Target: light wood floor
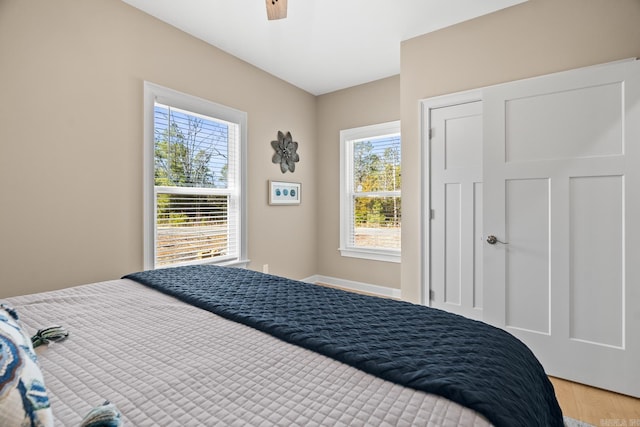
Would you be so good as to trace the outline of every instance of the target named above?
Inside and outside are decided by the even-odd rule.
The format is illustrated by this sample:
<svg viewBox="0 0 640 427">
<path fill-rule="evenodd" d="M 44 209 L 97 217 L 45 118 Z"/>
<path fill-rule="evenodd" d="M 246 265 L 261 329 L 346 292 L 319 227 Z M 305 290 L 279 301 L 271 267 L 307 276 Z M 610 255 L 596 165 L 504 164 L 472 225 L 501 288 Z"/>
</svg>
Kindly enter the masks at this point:
<svg viewBox="0 0 640 427">
<path fill-rule="evenodd" d="M 556 396 L 564 415 L 593 425 L 597 427 L 640 427 L 640 399 L 572 382 L 554 377 L 549 377 L 555 388 Z"/>
</svg>

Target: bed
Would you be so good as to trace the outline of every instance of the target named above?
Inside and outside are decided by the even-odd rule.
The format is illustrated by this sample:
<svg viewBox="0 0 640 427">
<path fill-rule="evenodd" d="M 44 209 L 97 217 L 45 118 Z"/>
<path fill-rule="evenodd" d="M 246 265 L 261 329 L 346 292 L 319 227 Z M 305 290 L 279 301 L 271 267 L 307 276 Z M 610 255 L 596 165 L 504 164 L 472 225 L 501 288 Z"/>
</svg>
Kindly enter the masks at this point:
<svg viewBox="0 0 640 427">
<path fill-rule="evenodd" d="M 403 302 L 355 294 L 242 269 L 208 266 L 192 266 L 136 273 L 117 280 L 78 286 L 56 291 L 9 298 L 3 301 L 19 315 L 21 326 L 28 334 L 57 323 L 70 332 L 67 340 L 35 348 L 55 425 L 78 426 L 89 411 L 107 400 L 117 407 L 123 423 L 130 426 L 286 426 L 421 425 L 425 426 L 562 425 L 562 415 L 550 383 L 538 362 L 524 345 L 500 329 L 444 312 Z M 452 337 L 464 336 L 455 349 L 441 350 Z M 432 363 L 441 357 L 450 360 L 444 369 Z"/>
</svg>

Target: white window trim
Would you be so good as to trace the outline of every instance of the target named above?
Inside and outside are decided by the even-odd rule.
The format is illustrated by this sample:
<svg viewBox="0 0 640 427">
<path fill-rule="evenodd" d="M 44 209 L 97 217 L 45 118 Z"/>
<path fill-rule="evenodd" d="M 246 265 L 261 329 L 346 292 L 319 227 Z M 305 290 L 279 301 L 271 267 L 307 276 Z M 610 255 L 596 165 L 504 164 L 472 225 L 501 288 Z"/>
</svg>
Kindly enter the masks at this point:
<svg viewBox="0 0 640 427">
<path fill-rule="evenodd" d="M 353 173 L 353 151 L 347 142 L 367 138 L 374 138 L 401 133 L 400 121 L 392 121 L 384 123 L 349 129 L 340 131 L 340 245 L 339 250 L 342 256 L 396 263 L 401 262 L 401 250 L 387 249 L 362 248 L 349 245 L 349 225 L 353 217 L 350 200 L 350 189 Z M 397 192 L 390 192 L 389 195 L 397 195 Z"/>
<path fill-rule="evenodd" d="M 239 249 L 237 258 L 218 261 L 214 260 L 202 262 L 212 264 L 245 267 L 249 262 L 247 255 L 247 181 L 246 174 L 247 156 L 246 152 L 247 142 L 247 113 L 220 104 L 144 81 L 144 117 L 143 187 L 143 264 L 145 270 L 155 269 L 155 241 L 156 237 L 155 222 L 155 181 L 154 177 L 155 159 L 154 134 L 154 108 L 155 102 L 166 104 L 178 108 L 203 114 L 240 125 L 240 145 L 239 150 L 240 184 L 238 188 L 240 192 L 238 199 L 240 206 Z"/>
</svg>

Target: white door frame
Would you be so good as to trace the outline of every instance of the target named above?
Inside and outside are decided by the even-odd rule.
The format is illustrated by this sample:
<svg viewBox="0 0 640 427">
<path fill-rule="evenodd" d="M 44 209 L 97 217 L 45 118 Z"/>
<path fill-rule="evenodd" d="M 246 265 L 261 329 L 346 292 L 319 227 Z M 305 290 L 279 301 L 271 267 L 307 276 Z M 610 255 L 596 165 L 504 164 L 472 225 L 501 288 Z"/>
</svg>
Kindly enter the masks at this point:
<svg viewBox="0 0 640 427">
<path fill-rule="evenodd" d="M 598 353 L 593 359 L 585 358 L 591 364 L 583 366 L 564 361 L 560 368 L 550 369 L 558 371 L 556 375 L 635 396 L 640 396 L 637 385 L 640 378 L 638 370 L 627 368 L 632 366 L 640 353 L 640 341 L 631 338 L 637 338 L 640 325 L 640 308 L 637 303 L 640 292 L 636 282 L 640 276 L 640 264 L 628 261 L 637 259 L 640 252 L 640 229 L 637 221 L 627 225 L 623 237 L 625 252 L 626 250 L 622 283 L 625 300 L 622 307 L 624 319 L 622 348 L 627 353 L 614 361 L 613 366 L 621 366 L 626 372 L 611 370 L 614 379 L 605 381 L 588 370 L 598 365 L 599 361 L 594 361 L 598 356 L 602 360 L 610 360 Z M 430 191 L 432 183 L 431 176 L 431 146 L 430 129 L 432 128 L 431 115 L 434 109 L 478 101 L 488 105 L 495 95 L 495 88 L 503 84 L 420 100 L 421 198 L 421 273 L 421 302 L 427 306 L 431 304 L 429 292 L 431 288 L 430 278 L 431 274 L 431 202 Z M 640 65 L 639 61 L 631 65 L 634 69 L 623 79 L 629 95 L 625 91 L 623 106 L 628 109 L 624 129 L 625 141 L 633 142 L 624 146 L 624 154 L 627 164 L 625 170 L 623 201 L 626 218 L 640 218 L 640 199 L 632 197 L 629 188 L 638 186 L 640 182 L 640 171 L 637 167 L 640 156 L 640 128 L 636 119 L 640 113 L 640 76 L 638 72 Z M 500 322 L 484 317 L 489 310 L 483 305 L 483 320 L 500 327 Z M 585 68 L 596 68 L 630 61 L 624 60 Z M 574 338 L 575 342 L 590 342 Z M 581 371 L 579 377 L 575 373 L 577 368 Z M 487 234 L 496 230 L 483 230 Z M 555 362 L 551 364 L 547 360 L 546 365 L 552 366 Z M 565 370 L 568 365 L 574 370 Z M 575 353 L 576 348 L 571 347 L 571 351 Z M 604 375 L 609 375 L 608 371 L 604 370 Z M 483 114 L 487 114 L 487 110 L 483 110 Z M 518 80 L 531 80 L 540 78 Z"/>
<path fill-rule="evenodd" d="M 438 108 L 449 107 L 473 102 L 482 101 L 482 89 L 477 89 L 428 98 L 420 100 L 420 125 L 421 157 L 421 219 L 420 223 L 421 229 L 421 246 L 422 254 L 420 263 L 421 291 L 421 304 L 430 306 L 431 274 L 430 265 L 431 251 L 430 253 L 431 231 L 430 222 L 432 209 L 430 200 L 431 178 L 431 150 L 430 139 L 431 119 L 431 111 Z"/>
</svg>

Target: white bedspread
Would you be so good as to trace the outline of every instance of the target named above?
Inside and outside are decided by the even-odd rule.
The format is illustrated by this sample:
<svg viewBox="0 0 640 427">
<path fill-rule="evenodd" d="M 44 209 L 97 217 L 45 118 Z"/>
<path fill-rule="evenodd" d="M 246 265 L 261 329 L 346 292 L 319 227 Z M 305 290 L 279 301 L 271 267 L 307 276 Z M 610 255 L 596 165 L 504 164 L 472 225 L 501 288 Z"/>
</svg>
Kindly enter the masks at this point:
<svg viewBox="0 0 640 427">
<path fill-rule="evenodd" d="M 32 334 L 39 328 L 60 324 L 70 332 L 69 340 L 37 348 L 57 425 L 76 426 L 92 407 L 110 399 L 121 411 L 125 425 L 132 426 L 407 426 L 490 426 L 489 422 L 479 414 L 444 398 L 393 384 L 311 351 L 289 344 L 263 333 L 189 305 L 129 280 L 117 280 L 69 288 L 63 290 L 6 299 L 16 308 L 23 323 Z"/>
</svg>

